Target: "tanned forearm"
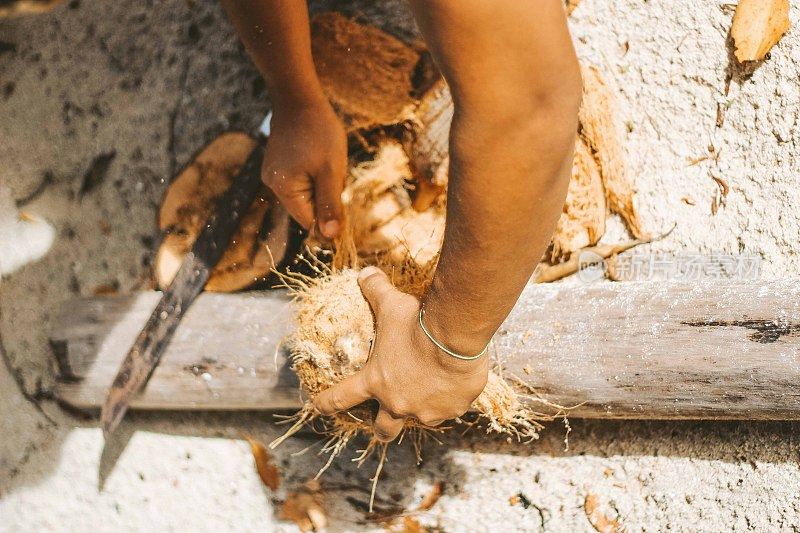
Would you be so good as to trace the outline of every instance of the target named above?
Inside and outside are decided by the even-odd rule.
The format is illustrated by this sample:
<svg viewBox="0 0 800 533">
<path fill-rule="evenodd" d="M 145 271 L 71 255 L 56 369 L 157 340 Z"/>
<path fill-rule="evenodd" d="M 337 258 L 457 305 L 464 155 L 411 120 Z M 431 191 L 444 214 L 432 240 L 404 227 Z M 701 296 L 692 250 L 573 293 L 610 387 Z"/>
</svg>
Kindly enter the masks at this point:
<svg viewBox="0 0 800 533">
<path fill-rule="evenodd" d="M 275 106 L 293 106 L 299 102 L 315 101 L 324 96 L 312 61 L 308 10 L 304 0 L 223 0 L 222 3 L 247 50 L 265 80 L 270 98 Z"/>
<path fill-rule="evenodd" d="M 425 38 L 450 87 L 455 106 L 450 139 L 450 162 L 446 227 L 441 256 L 430 291 L 424 302 L 426 323 L 438 338 L 466 355 L 479 352 L 511 310 L 547 247 L 565 199 L 572 161 L 581 85 L 579 67 L 568 32 L 561 0 L 539 0 L 531 3 L 517 0 L 414 0 L 410 1 Z"/>
<path fill-rule="evenodd" d="M 271 188 L 285 208 L 303 227 L 324 238 L 333 239 L 341 233 L 343 212 L 341 198 L 347 162 L 346 136 L 342 124 L 324 94 L 312 60 L 308 12 L 305 0 L 223 0 L 227 11 L 250 55 L 265 79 L 272 105 L 271 139 L 267 146 L 262 167 L 262 180 Z"/>
</svg>

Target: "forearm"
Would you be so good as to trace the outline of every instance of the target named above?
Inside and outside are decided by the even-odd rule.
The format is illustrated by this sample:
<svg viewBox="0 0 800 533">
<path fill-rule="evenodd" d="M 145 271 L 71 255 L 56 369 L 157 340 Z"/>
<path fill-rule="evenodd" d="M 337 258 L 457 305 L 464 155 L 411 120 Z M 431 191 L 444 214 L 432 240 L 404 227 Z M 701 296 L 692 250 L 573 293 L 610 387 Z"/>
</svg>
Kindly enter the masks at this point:
<svg viewBox="0 0 800 533">
<path fill-rule="evenodd" d="M 461 2 L 415 0 L 414 5 L 423 32 L 450 86 L 456 109 L 451 131 L 447 221 L 442 252 L 433 283 L 425 302 L 426 324 L 455 349 L 469 354 L 479 351 L 509 313 L 547 247 L 564 202 L 571 168 L 580 90 L 580 76 L 560 0 L 542 0 L 535 2 L 466 0 Z"/>
<path fill-rule="evenodd" d="M 231 21 L 250 55 L 265 80 L 270 98 L 276 107 L 292 107 L 310 102 L 315 103 L 325 98 L 312 61 L 308 12 L 305 0 L 222 0 Z"/>
</svg>

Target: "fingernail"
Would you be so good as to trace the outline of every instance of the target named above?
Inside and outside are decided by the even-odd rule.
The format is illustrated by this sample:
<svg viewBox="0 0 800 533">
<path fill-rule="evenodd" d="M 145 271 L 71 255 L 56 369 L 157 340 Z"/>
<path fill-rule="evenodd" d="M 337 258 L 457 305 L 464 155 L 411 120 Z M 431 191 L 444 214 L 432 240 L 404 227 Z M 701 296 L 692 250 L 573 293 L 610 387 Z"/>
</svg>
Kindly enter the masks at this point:
<svg viewBox="0 0 800 533">
<path fill-rule="evenodd" d="M 323 225 L 321 229 L 324 236 L 331 239 L 338 236 L 340 225 L 337 220 L 330 220 Z"/>
<path fill-rule="evenodd" d="M 358 275 L 358 280 L 362 280 L 368 277 L 373 274 L 380 272 L 380 269 L 374 266 L 367 266 L 360 271 Z"/>
</svg>

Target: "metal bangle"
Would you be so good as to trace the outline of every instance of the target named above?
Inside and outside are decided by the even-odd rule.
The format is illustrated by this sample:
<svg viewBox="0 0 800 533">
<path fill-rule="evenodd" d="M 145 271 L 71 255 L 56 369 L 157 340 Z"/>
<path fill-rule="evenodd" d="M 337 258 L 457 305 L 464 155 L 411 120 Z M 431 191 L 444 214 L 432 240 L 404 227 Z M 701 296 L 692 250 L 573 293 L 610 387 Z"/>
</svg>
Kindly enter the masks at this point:
<svg viewBox="0 0 800 533">
<path fill-rule="evenodd" d="M 451 350 L 434 338 L 432 334 L 428 330 L 424 324 L 423 319 L 424 311 L 424 307 L 421 305 L 418 317 L 420 326 L 422 330 L 432 343 L 436 345 L 440 349 L 449 355 L 460 360 L 469 361 L 475 360 L 483 356 L 489 347 L 489 342 L 477 355 L 471 356 L 466 356 L 455 352 Z"/>
</svg>

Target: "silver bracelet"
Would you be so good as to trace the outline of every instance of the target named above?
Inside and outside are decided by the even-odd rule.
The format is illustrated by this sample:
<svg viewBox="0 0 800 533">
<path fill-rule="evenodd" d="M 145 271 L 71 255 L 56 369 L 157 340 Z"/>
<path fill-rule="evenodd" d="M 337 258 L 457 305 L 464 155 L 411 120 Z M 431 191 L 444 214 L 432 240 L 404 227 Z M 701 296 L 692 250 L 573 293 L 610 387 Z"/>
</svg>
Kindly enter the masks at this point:
<svg viewBox="0 0 800 533">
<path fill-rule="evenodd" d="M 435 339 L 427 329 L 423 321 L 424 309 L 421 305 L 418 317 L 420 326 L 422 330 L 432 343 L 436 345 L 440 349 L 449 355 L 460 360 L 469 361 L 475 360 L 484 355 L 488 348 L 491 341 L 476 355 L 472 356 L 467 356 L 454 352 Z"/>
</svg>

